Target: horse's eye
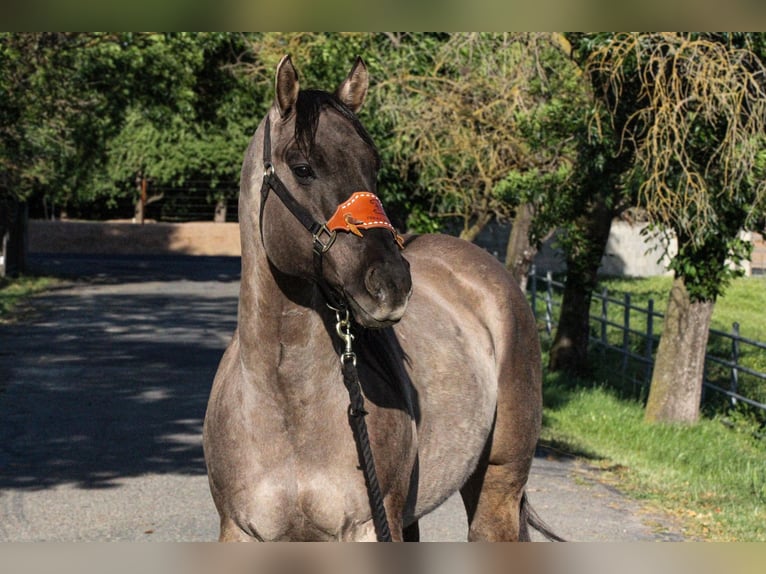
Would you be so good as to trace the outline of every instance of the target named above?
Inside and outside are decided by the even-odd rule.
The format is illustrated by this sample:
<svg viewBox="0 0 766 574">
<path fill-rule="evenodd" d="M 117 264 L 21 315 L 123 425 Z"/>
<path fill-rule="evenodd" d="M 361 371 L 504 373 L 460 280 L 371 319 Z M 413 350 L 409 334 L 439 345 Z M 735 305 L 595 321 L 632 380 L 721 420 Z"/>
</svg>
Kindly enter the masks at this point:
<svg viewBox="0 0 766 574">
<path fill-rule="evenodd" d="M 314 173 L 310 166 L 306 164 L 299 164 L 291 167 L 292 171 L 296 178 L 303 181 L 307 181 L 314 178 Z"/>
</svg>

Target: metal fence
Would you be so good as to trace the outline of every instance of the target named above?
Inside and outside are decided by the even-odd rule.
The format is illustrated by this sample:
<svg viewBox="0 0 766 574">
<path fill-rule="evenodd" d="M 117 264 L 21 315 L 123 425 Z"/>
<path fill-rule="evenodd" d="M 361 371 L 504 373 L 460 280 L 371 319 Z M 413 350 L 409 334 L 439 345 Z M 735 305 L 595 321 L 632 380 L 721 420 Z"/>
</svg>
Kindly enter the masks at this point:
<svg viewBox="0 0 766 574">
<path fill-rule="evenodd" d="M 213 221 L 222 206 L 217 200 L 217 196 L 225 196 L 223 215 L 219 214 L 222 219 L 228 222 L 238 222 L 238 188 L 236 183 L 225 182 L 214 191 L 201 185 L 196 186 L 189 184 L 182 187 L 156 186 L 149 188 L 152 196 L 145 209 L 145 217 L 159 221 L 176 223 L 192 221 Z"/>
<path fill-rule="evenodd" d="M 649 299 L 645 307 L 632 304 L 630 292 L 614 296 L 606 287 L 593 295 L 590 319 L 591 330 L 590 337 L 593 350 L 613 357 L 619 362 L 612 371 L 625 381 L 645 388 L 650 383 L 664 315 L 654 310 L 654 299 Z M 742 403 L 766 413 L 766 374 L 753 365 L 766 364 L 766 343 L 741 337 L 738 323 L 734 322 L 730 333 L 711 328 L 707 351 L 703 392 L 712 391 L 731 406 Z M 550 271 L 543 276 L 536 274 L 533 270 L 529 277 L 527 287 L 530 303 L 536 318 L 550 338 L 556 325 L 564 284 L 554 279 Z"/>
</svg>

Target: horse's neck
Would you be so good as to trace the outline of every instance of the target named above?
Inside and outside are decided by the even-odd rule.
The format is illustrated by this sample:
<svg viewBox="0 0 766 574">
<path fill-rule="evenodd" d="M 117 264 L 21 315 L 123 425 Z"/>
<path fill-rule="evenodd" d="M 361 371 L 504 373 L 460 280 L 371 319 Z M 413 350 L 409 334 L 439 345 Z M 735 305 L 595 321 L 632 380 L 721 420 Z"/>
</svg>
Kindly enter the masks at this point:
<svg viewBox="0 0 766 574">
<path fill-rule="evenodd" d="M 248 261 L 244 259 L 238 316 L 238 329 L 240 341 L 240 352 L 243 365 L 249 372 L 269 380 L 290 377 L 293 372 L 307 372 L 309 363 L 315 364 L 321 356 L 337 362 L 337 357 L 333 357 L 332 341 L 328 336 L 323 317 L 317 309 L 321 303 L 314 287 L 308 284 L 302 285 L 296 280 L 295 291 L 288 296 L 277 282 L 266 262 Z"/>
</svg>

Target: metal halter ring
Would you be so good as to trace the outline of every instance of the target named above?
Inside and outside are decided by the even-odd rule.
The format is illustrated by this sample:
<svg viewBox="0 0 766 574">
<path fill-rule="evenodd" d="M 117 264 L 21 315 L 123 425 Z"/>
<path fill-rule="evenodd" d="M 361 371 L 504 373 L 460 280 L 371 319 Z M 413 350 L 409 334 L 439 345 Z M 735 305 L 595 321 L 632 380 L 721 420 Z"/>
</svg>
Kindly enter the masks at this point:
<svg viewBox="0 0 766 574">
<path fill-rule="evenodd" d="M 331 248 L 335 241 L 337 236 L 337 231 L 330 231 L 326 225 L 322 225 L 313 235 L 313 248 L 316 253 L 321 255 L 327 252 Z M 324 243 L 322 239 L 326 237 L 327 238 Z"/>
</svg>

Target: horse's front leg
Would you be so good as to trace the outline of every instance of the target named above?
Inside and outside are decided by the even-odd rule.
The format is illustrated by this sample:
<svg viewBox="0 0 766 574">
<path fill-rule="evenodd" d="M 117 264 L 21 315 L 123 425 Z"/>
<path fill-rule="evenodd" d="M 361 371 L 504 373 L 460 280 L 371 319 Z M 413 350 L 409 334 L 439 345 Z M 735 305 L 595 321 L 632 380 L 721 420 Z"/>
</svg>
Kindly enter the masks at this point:
<svg viewBox="0 0 766 574">
<path fill-rule="evenodd" d="M 392 492 L 389 492 L 384 499 L 383 503 L 386 514 L 386 520 L 391 536 L 391 542 L 400 542 L 405 541 L 402 511 L 403 511 L 402 496 Z M 372 518 L 363 523 L 356 525 L 343 534 L 342 539 L 347 541 L 372 542 L 379 541 L 378 535 Z"/>
<path fill-rule="evenodd" d="M 344 534 L 341 539 L 342 541 L 361 542 L 375 542 L 379 541 L 373 520 L 370 520 L 351 529 Z M 389 529 L 391 533 L 391 542 L 403 542 L 403 530 L 401 524 L 401 520 L 395 520 L 393 521 L 389 519 Z"/>
<path fill-rule="evenodd" d="M 219 537 L 218 542 L 254 542 L 256 539 L 249 535 L 244 531 L 230 518 L 221 518 Z"/>
</svg>

